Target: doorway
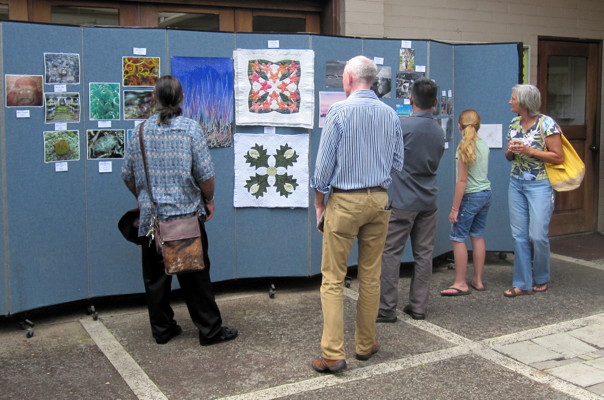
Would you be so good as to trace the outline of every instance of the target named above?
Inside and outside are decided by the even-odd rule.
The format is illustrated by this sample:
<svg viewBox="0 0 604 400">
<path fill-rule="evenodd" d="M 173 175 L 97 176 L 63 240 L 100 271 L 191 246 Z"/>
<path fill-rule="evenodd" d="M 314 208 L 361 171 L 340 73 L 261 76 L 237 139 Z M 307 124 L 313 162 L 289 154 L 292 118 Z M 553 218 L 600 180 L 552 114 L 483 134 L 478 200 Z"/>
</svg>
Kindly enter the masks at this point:
<svg viewBox="0 0 604 400">
<path fill-rule="evenodd" d="M 550 225 L 550 236 L 596 231 L 596 211 L 598 171 L 600 108 L 601 75 L 601 42 L 546 39 L 539 39 L 538 50 L 538 86 L 542 99 L 542 112 L 552 117 L 560 126 L 564 134 L 585 163 L 586 171 L 584 180 L 580 188 L 569 192 L 555 192 L 555 208 Z"/>
</svg>

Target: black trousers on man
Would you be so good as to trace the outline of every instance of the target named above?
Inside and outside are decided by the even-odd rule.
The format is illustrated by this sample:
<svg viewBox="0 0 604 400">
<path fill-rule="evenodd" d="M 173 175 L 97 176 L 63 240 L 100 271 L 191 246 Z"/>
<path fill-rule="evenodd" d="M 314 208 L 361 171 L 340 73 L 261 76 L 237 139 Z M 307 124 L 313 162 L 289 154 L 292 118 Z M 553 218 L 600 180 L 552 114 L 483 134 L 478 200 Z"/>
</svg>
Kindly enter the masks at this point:
<svg viewBox="0 0 604 400">
<path fill-rule="evenodd" d="M 191 319 L 199 331 L 199 337 L 204 340 L 220 334 L 222 323 L 220 312 L 215 300 L 210 274 L 210 261 L 208 255 L 208 240 L 203 221 L 200 221 L 201 238 L 204 251 L 204 262 L 206 267 L 203 271 L 181 274 L 177 275 L 183 297 L 186 303 Z M 142 245 L 142 268 L 148 308 L 153 338 L 160 340 L 168 338 L 176 328 L 176 323 L 173 310 L 170 304 L 172 276 L 165 274 L 162 256 L 157 253 L 155 244 L 153 242 L 150 246 Z"/>
</svg>

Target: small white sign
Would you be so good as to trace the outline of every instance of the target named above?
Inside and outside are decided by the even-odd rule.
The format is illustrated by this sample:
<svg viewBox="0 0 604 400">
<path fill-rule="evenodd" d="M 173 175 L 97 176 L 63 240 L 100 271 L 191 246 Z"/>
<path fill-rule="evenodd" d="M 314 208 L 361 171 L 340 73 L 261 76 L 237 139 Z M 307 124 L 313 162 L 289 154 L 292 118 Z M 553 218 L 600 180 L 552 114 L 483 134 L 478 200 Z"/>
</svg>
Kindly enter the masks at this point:
<svg viewBox="0 0 604 400">
<path fill-rule="evenodd" d="M 147 50 L 146 48 L 142 48 L 134 47 L 133 50 L 133 55 L 137 55 L 144 56 L 147 54 Z"/>
<path fill-rule="evenodd" d="M 111 128 L 111 121 L 98 121 L 98 128 Z"/>
<path fill-rule="evenodd" d="M 99 173 L 111 173 L 112 171 L 112 161 L 100 161 L 98 167 L 99 165 Z"/>
<path fill-rule="evenodd" d="M 275 134 L 276 132 L 276 127 L 264 127 L 264 133 L 267 134 Z"/>
<path fill-rule="evenodd" d="M 268 40 L 268 48 L 278 48 L 280 47 L 279 40 Z"/>
<path fill-rule="evenodd" d="M 56 131 L 67 130 L 67 123 L 65 122 L 61 123 L 55 123 L 55 129 Z"/>
<path fill-rule="evenodd" d="M 376 65 L 383 65 L 384 62 L 384 58 L 382 57 L 374 57 L 374 61 Z"/>
<path fill-rule="evenodd" d="M 402 40 L 401 43 L 401 48 L 411 48 L 412 46 L 412 41 L 404 40 Z"/>
<path fill-rule="evenodd" d="M 55 172 L 67 172 L 68 170 L 68 162 L 59 162 L 55 163 Z"/>
<path fill-rule="evenodd" d="M 424 72 L 425 74 L 426 70 L 426 66 L 424 65 L 417 65 L 416 68 L 416 72 Z"/>
<path fill-rule="evenodd" d="M 447 94 L 446 89 L 445 91 L 444 89 L 441 93 L 441 96 L 445 96 L 446 98 Z"/>
<path fill-rule="evenodd" d="M 67 91 L 67 85 L 65 84 L 56 84 L 58 85 L 54 85 L 54 92 L 61 93 L 63 93 Z"/>
<path fill-rule="evenodd" d="M 448 97 L 452 98 L 453 97 L 452 90 L 448 90 Z"/>
<path fill-rule="evenodd" d="M 403 102 L 405 105 L 409 105 L 411 104 L 410 99 L 405 98 L 404 100 L 403 98 Z"/>
<path fill-rule="evenodd" d="M 30 110 L 16 110 L 16 118 L 30 118 Z"/>
</svg>

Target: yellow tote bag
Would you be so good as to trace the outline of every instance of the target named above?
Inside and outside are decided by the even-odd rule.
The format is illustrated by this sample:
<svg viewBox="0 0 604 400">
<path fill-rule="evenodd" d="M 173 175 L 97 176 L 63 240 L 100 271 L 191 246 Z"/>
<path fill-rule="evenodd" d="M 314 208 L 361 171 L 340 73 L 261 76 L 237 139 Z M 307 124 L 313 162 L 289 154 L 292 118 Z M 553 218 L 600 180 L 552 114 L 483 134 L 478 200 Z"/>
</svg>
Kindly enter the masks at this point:
<svg viewBox="0 0 604 400">
<path fill-rule="evenodd" d="M 573 190 L 579 187 L 584 177 L 585 171 L 585 165 L 573 147 L 563 134 L 561 134 L 561 138 L 564 157 L 564 162 L 561 164 L 552 164 L 545 162 L 545 166 L 549 180 L 554 190 L 562 192 Z"/>
</svg>

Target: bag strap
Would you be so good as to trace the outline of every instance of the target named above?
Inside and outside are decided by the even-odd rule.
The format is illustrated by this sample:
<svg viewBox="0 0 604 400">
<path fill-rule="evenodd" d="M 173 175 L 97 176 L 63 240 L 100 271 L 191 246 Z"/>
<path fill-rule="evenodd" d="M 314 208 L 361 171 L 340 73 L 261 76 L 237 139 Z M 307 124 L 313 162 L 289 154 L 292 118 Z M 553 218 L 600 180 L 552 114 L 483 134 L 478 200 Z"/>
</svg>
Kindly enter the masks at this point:
<svg viewBox="0 0 604 400">
<path fill-rule="evenodd" d="M 151 201 L 151 211 L 153 215 L 154 208 L 156 207 L 152 191 L 152 187 L 151 187 L 148 169 L 146 157 L 146 153 L 144 143 L 144 136 L 143 138 L 144 126 L 146 121 L 144 121 L 140 124 L 139 135 L 139 141 L 141 150 L 144 169 L 145 176 L 150 199 Z M 154 215 L 154 217 L 158 218 L 158 215 Z"/>
</svg>

